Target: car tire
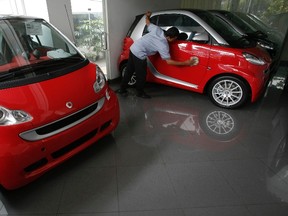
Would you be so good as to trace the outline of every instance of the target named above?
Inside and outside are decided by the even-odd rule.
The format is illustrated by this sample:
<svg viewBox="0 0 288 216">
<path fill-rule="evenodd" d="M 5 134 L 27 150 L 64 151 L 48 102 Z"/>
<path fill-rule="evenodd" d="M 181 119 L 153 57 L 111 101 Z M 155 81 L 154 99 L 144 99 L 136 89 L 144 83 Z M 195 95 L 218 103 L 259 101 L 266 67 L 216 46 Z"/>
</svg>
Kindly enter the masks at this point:
<svg viewBox="0 0 288 216">
<path fill-rule="evenodd" d="M 237 108 L 241 106 L 247 101 L 248 95 L 248 89 L 246 85 L 243 81 L 238 78 L 231 76 L 222 76 L 215 79 L 211 82 L 209 86 L 208 91 L 209 96 L 213 103 L 220 107 L 225 108 L 232 109 Z"/>
<path fill-rule="evenodd" d="M 128 83 L 129 86 L 135 86 L 136 84 L 136 73 L 134 72 L 129 82 Z M 126 64 L 122 65 L 122 66 L 120 70 L 122 77 L 123 78 L 126 72 L 127 66 L 127 64 Z"/>
</svg>

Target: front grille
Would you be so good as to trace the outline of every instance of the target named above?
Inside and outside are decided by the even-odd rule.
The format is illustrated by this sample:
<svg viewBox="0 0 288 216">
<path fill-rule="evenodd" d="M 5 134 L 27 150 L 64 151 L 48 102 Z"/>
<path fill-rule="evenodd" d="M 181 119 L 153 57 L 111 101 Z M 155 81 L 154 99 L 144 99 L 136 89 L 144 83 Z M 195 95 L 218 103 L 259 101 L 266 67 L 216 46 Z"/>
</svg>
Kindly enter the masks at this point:
<svg viewBox="0 0 288 216">
<path fill-rule="evenodd" d="M 40 128 L 36 129 L 36 133 L 40 135 L 47 134 L 60 129 L 69 125 L 81 119 L 95 111 L 97 109 L 98 103 L 96 103 L 91 106 L 84 109 L 79 112 L 61 120 L 45 126 Z"/>
<path fill-rule="evenodd" d="M 100 99 L 100 100 L 93 104 L 71 115 L 66 117 L 50 123 L 38 128 L 24 132 L 20 134 L 20 137 L 28 141 L 35 141 L 43 139 L 52 136 L 70 128 L 84 121 L 90 117 L 95 114 L 103 107 L 105 101 L 104 97 Z"/>
</svg>

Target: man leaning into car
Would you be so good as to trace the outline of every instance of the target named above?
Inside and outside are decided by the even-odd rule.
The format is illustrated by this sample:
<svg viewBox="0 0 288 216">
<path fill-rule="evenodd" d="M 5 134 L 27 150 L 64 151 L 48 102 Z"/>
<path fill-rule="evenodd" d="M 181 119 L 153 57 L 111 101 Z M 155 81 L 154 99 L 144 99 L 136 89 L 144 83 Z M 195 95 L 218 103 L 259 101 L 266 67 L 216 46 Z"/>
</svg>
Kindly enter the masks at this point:
<svg viewBox="0 0 288 216">
<path fill-rule="evenodd" d="M 151 13 L 149 10 L 146 14 L 146 23 L 147 27 L 149 33 L 145 35 L 138 40 L 134 42 L 130 49 L 129 60 L 128 58 L 127 69 L 122 80 L 120 89 L 116 92 L 122 95 L 127 95 L 127 91 L 128 83 L 135 71 L 136 77 L 136 88 L 137 92 L 136 96 L 143 98 L 151 98 L 143 91 L 146 80 L 147 60 L 146 61 L 147 56 L 153 55 L 158 52 L 163 60 L 165 60 L 169 65 L 182 66 L 190 66 L 198 64 L 198 57 L 192 57 L 191 59 L 184 61 L 178 61 L 171 59 L 169 48 L 169 42 L 176 40 L 179 34 L 179 30 L 175 27 L 171 27 L 166 31 L 164 31 L 159 27 L 151 23 L 150 20 Z"/>
</svg>

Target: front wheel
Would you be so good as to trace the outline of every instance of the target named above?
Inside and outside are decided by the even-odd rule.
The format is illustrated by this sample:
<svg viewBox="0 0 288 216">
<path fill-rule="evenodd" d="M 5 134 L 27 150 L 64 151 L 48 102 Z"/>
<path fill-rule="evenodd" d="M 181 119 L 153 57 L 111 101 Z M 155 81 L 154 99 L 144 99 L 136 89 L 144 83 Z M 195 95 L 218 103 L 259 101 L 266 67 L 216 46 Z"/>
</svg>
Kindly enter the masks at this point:
<svg viewBox="0 0 288 216">
<path fill-rule="evenodd" d="M 128 83 L 129 86 L 135 86 L 136 84 L 136 73 L 134 72 L 129 82 Z M 123 78 L 126 72 L 127 66 L 127 64 L 124 64 L 121 68 L 120 70 L 122 77 Z"/>
<path fill-rule="evenodd" d="M 212 81 L 210 85 L 209 84 L 208 92 L 209 96 L 213 103 L 220 107 L 233 109 L 231 108 L 237 108 L 244 104 L 247 100 L 248 96 L 248 91 L 247 87 L 243 81 L 235 77 L 229 76 L 222 76 L 224 77 L 219 77 Z"/>
</svg>

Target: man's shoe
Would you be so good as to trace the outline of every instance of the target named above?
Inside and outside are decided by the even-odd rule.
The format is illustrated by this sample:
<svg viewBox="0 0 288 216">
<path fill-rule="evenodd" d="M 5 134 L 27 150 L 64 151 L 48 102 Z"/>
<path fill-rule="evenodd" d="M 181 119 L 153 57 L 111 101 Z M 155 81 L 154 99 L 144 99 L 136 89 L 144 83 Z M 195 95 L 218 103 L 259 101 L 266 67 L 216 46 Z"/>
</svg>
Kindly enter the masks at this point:
<svg viewBox="0 0 288 216">
<path fill-rule="evenodd" d="M 126 96 L 128 93 L 129 92 L 125 89 L 121 88 L 117 90 L 116 89 L 116 93 L 121 94 L 119 95 Z"/>
<path fill-rule="evenodd" d="M 144 98 L 147 99 L 151 98 L 151 96 L 146 94 L 145 92 L 139 92 L 135 95 L 138 97 Z"/>
</svg>

